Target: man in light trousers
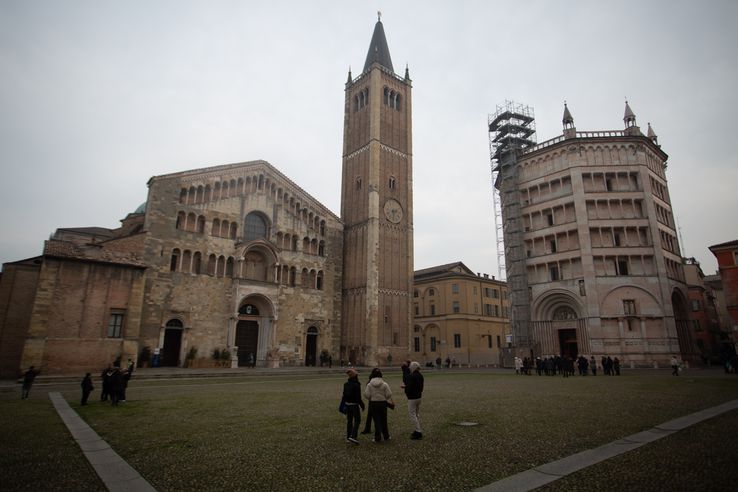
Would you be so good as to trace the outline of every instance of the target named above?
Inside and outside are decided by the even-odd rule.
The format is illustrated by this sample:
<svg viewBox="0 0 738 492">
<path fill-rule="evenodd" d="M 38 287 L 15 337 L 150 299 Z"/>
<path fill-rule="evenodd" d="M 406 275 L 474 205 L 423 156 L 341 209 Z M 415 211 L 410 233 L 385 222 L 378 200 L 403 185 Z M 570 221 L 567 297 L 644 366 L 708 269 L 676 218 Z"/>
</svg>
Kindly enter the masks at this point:
<svg viewBox="0 0 738 492">
<path fill-rule="evenodd" d="M 414 430 L 411 435 L 411 439 L 416 440 L 422 439 L 422 430 L 420 421 L 419 410 L 422 396 L 424 381 L 423 375 L 420 372 L 420 364 L 414 360 L 409 366 L 410 373 L 405 386 L 405 392 L 408 399 L 408 412 L 410 420 L 414 426 Z"/>
</svg>

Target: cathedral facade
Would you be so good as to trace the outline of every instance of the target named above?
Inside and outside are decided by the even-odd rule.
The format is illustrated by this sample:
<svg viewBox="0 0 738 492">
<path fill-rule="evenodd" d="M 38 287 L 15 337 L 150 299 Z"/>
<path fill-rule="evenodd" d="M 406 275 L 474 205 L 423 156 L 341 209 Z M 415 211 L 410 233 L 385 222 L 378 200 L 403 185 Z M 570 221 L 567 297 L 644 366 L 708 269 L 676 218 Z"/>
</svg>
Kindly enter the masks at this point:
<svg viewBox="0 0 738 492">
<path fill-rule="evenodd" d="M 404 358 L 409 353 L 413 270 L 412 241 L 412 143 L 410 78 L 395 76 L 381 21 L 377 22 L 363 72 L 346 83 L 341 218 L 269 163 L 256 161 L 198 169 L 151 177 L 146 204 L 127 216 L 117 230 L 95 227 L 60 229 L 45 244 L 42 256 L 5 264 L 0 282 L 0 376 L 15 377 L 21 367 L 34 365 L 47 374 L 96 370 L 119 358 L 167 366 L 199 365 L 254 366 L 315 365 L 322 357 L 373 365 L 388 357 Z"/>
</svg>

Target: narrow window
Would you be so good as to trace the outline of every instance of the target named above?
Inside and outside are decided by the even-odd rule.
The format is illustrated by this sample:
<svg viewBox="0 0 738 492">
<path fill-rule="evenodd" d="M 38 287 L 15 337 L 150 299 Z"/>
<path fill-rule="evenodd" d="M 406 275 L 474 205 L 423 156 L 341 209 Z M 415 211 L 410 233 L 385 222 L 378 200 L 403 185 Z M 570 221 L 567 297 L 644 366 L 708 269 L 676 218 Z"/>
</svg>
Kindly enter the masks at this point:
<svg viewBox="0 0 738 492">
<path fill-rule="evenodd" d="M 624 299 L 623 302 L 624 315 L 635 315 L 636 313 L 636 309 L 635 300 L 631 299 Z"/>
<path fill-rule="evenodd" d="M 170 271 L 177 271 L 177 269 L 179 261 L 180 250 L 178 249 L 174 249 L 171 256 L 170 265 Z"/>
<path fill-rule="evenodd" d="M 431 337 L 430 340 L 430 350 L 431 352 L 435 352 L 436 350 L 436 346 L 437 342 L 436 341 L 436 337 Z"/>
<path fill-rule="evenodd" d="M 356 190 L 361 190 L 362 188 L 362 179 L 361 177 L 357 177 L 355 181 L 355 186 Z"/>
<path fill-rule="evenodd" d="M 556 253 L 557 251 L 556 243 L 555 240 L 551 240 L 550 243 L 550 249 L 551 253 Z"/>
<path fill-rule="evenodd" d="M 453 311 L 453 313 L 459 313 L 460 311 L 460 306 L 459 301 L 453 301 L 453 307 L 452 305 Z"/>
<path fill-rule="evenodd" d="M 550 274 L 550 280 L 553 281 L 558 281 L 560 278 L 559 270 L 558 265 L 554 265 L 549 268 Z"/>
<path fill-rule="evenodd" d="M 452 284 L 452 293 L 457 294 L 459 293 L 459 284 L 454 284 L 456 283 Z"/>
<path fill-rule="evenodd" d="M 460 348 L 461 346 L 461 335 L 459 334 L 454 334 L 454 347 L 456 348 Z"/>
<path fill-rule="evenodd" d="M 618 259 L 617 261 L 618 271 L 618 275 L 625 276 L 625 275 L 629 275 L 628 266 L 628 260 L 626 259 Z"/>
<path fill-rule="evenodd" d="M 390 189 L 394 190 L 396 187 L 396 178 L 392 176 L 389 179 L 389 189 Z"/>
<path fill-rule="evenodd" d="M 419 308 L 418 304 L 415 304 L 414 306 L 414 310 L 415 316 L 419 316 Z"/>
<path fill-rule="evenodd" d="M 551 214 L 547 214 L 547 221 L 549 226 L 553 226 L 554 224 L 554 217 L 552 213 Z"/>
<path fill-rule="evenodd" d="M 496 336 L 497 340 L 497 344 L 498 348 L 501 347 L 501 340 L 499 335 Z"/>
<path fill-rule="evenodd" d="M 414 351 L 416 352 L 420 352 L 420 338 L 418 337 L 414 337 Z"/>
<path fill-rule="evenodd" d="M 109 319 L 108 330 L 107 336 L 110 338 L 120 338 L 122 333 L 123 320 L 124 314 L 121 312 L 112 312 Z"/>
<path fill-rule="evenodd" d="M 491 335 L 487 335 L 488 343 L 488 348 L 493 348 L 492 337 Z M 499 340 L 499 335 L 498 338 Z"/>
<path fill-rule="evenodd" d="M 435 316 L 436 312 L 435 305 L 433 304 L 430 305 L 431 311 L 431 316 Z"/>
</svg>

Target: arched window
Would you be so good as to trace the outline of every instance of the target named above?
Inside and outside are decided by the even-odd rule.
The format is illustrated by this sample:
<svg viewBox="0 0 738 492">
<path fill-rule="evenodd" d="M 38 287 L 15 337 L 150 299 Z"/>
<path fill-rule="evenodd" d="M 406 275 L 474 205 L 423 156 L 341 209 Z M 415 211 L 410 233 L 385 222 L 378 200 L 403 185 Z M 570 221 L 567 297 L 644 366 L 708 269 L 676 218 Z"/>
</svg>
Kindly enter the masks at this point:
<svg viewBox="0 0 738 492">
<path fill-rule="evenodd" d="M 296 276 L 297 272 L 295 267 L 290 268 L 289 282 L 289 286 L 294 287 L 296 283 Z"/>
<path fill-rule="evenodd" d="M 216 218 L 216 219 L 213 220 L 212 224 L 211 235 L 214 236 L 218 236 L 220 232 L 220 220 Z"/>
<path fill-rule="evenodd" d="M 186 220 L 186 216 L 185 212 L 181 211 L 179 212 L 178 212 L 176 224 L 176 229 L 181 229 L 182 231 L 185 227 Z"/>
<path fill-rule="evenodd" d="M 194 232 L 196 227 L 196 220 L 197 222 L 196 216 L 194 213 L 190 213 L 187 217 L 186 230 L 192 232 Z"/>
<path fill-rule="evenodd" d="M 210 254 L 208 259 L 207 274 L 213 276 L 215 276 L 216 270 L 216 257 L 214 254 Z"/>
<path fill-rule="evenodd" d="M 186 204 L 187 198 L 187 190 L 186 188 L 182 188 L 180 192 L 180 196 L 179 203 L 184 204 Z"/>
<path fill-rule="evenodd" d="M 325 243 L 324 241 L 320 241 L 318 248 L 318 255 L 321 256 L 325 256 Z"/>
<path fill-rule="evenodd" d="M 430 296 L 434 296 L 435 294 L 435 293 L 434 289 L 430 288 L 432 289 L 429 289 L 428 294 Z"/>
<path fill-rule="evenodd" d="M 205 186 L 204 200 L 205 202 L 209 202 L 211 199 L 211 187 L 209 184 Z"/>
<path fill-rule="evenodd" d="M 182 262 L 181 271 L 185 273 L 189 273 L 190 271 L 191 257 L 191 251 L 186 249 L 183 253 L 182 258 Z"/>
<path fill-rule="evenodd" d="M 229 189 L 229 185 L 228 181 L 223 181 L 221 189 L 221 197 L 224 198 L 228 198 L 230 190 Z"/>
<path fill-rule="evenodd" d="M 203 203 L 204 199 L 204 188 L 201 184 L 197 189 L 195 202 L 198 203 Z"/>
<path fill-rule="evenodd" d="M 229 277 L 233 277 L 234 275 L 234 258 L 230 256 L 227 260 L 226 265 L 226 270 L 225 275 Z"/>
<path fill-rule="evenodd" d="M 266 222 L 262 216 L 253 212 L 247 215 L 245 219 L 244 238 L 247 241 L 263 238 L 266 238 L 267 234 L 267 226 Z"/>
<path fill-rule="evenodd" d="M 192 185 L 189 189 L 187 201 L 188 204 L 192 204 L 195 202 L 196 194 L 196 188 Z"/>
<path fill-rule="evenodd" d="M 230 231 L 229 235 L 230 239 L 235 240 L 237 237 L 237 224 L 234 222 L 232 222 L 230 226 Z"/>
<path fill-rule="evenodd" d="M 324 274 L 322 270 L 318 272 L 316 282 L 316 288 L 319 290 L 323 290 L 323 288 Z"/>
<path fill-rule="evenodd" d="M 192 273 L 196 274 L 200 274 L 201 272 L 201 253 L 199 252 L 195 252 L 193 256 L 192 269 Z"/>
<path fill-rule="evenodd" d="M 393 191 L 396 187 L 396 179 L 394 176 L 390 176 L 388 185 L 390 190 L 391 188 Z"/>
<path fill-rule="evenodd" d="M 198 216 L 197 223 L 197 233 L 203 234 L 204 233 L 205 225 L 205 217 L 203 216 Z"/>
<path fill-rule="evenodd" d="M 325 221 L 321 221 L 320 224 L 320 235 L 325 235 Z"/>
<path fill-rule="evenodd" d="M 179 262 L 180 254 L 181 254 L 179 249 L 175 248 L 172 252 L 170 262 L 170 271 L 177 271 Z"/>
<path fill-rule="evenodd" d="M 217 277 L 223 277 L 225 273 L 225 266 L 226 261 L 225 257 L 221 255 L 221 256 L 218 257 L 217 266 Z"/>
<path fill-rule="evenodd" d="M 308 270 L 304 268 L 301 273 L 301 278 L 300 283 L 303 288 L 310 288 L 308 274 Z"/>
<path fill-rule="evenodd" d="M 228 237 L 229 226 L 229 222 L 225 219 L 223 222 L 222 220 L 219 236 L 222 237 Z"/>
<path fill-rule="evenodd" d="M 361 190 L 362 188 L 362 179 L 361 177 L 357 177 L 355 182 L 356 184 L 356 190 Z"/>
</svg>

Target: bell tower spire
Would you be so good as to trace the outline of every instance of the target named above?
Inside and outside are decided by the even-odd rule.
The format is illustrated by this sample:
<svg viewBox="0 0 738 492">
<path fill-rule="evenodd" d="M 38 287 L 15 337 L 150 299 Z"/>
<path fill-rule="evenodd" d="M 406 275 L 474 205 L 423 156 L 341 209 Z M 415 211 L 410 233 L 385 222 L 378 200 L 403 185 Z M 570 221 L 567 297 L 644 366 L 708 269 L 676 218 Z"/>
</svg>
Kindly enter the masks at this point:
<svg viewBox="0 0 738 492">
<path fill-rule="evenodd" d="M 412 150 L 411 81 L 407 70 L 404 78 L 394 73 L 380 13 L 378 14 L 363 71 L 358 77 L 347 82 L 345 92 L 342 174 L 341 217 L 344 224 L 343 278 L 341 328 L 341 358 L 354 364 L 373 366 L 391 359 L 403 360 L 408 356 L 412 324 L 413 242 Z"/>
</svg>

